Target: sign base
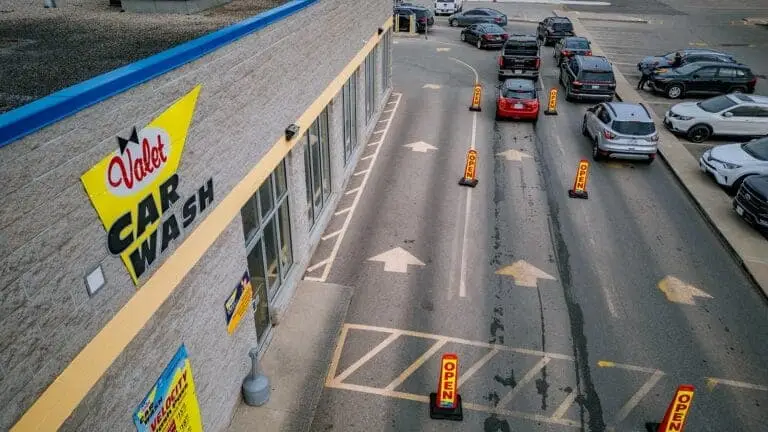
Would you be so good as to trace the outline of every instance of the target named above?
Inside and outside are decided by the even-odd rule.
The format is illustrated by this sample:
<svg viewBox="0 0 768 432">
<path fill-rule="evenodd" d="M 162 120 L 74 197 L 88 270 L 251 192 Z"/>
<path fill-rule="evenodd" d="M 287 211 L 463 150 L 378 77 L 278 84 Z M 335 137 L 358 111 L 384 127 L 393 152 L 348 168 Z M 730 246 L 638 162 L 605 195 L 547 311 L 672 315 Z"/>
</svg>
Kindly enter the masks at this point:
<svg viewBox="0 0 768 432">
<path fill-rule="evenodd" d="M 555 110 L 545 110 L 544 113 L 546 115 L 558 115 L 558 112 Z"/>
<path fill-rule="evenodd" d="M 645 425 L 647 432 L 658 432 L 659 429 L 661 425 L 660 423 L 650 422 L 646 422 Z"/>
<path fill-rule="evenodd" d="M 588 199 L 588 192 L 584 190 L 579 191 L 571 189 L 569 189 L 568 192 L 569 197 L 573 198 Z"/>
<path fill-rule="evenodd" d="M 437 407 L 437 393 L 430 393 L 430 401 L 429 405 L 430 409 L 430 419 L 442 420 L 463 421 L 463 413 L 461 396 L 457 394 L 456 405 L 454 409 Z"/>
<path fill-rule="evenodd" d="M 459 185 L 473 187 L 473 188 L 477 185 L 479 181 L 476 179 L 469 179 L 462 177 L 459 181 Z"/>
<path fill-rule="evenodd" d="M 474 111 L 479 112 L 481 111 L 481 107 L 480 106 L 474 107 L 475 106 L 470 106 L 469 109 L 470 111 Z"/>
</svg>

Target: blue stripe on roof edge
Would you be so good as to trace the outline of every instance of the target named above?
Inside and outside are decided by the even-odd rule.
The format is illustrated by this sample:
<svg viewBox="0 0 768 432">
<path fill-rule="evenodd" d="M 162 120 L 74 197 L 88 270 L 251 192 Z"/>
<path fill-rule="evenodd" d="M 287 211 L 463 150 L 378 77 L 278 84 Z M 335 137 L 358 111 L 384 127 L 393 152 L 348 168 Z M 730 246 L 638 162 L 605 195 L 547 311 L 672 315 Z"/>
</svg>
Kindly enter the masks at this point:
<svg viewBox="0 0 768 432">
<path fill-rule="evenodd" d="M 0 148 L 18 140 L 49 125 L 57 122 L 82 110 L 193 61 L 243 37 L 291 15 L 320 0 L 293 0 L 285 4 L 263 12 L 252 17 L 148 57 L 66 88 L 0 115 Z"/>
</svg>

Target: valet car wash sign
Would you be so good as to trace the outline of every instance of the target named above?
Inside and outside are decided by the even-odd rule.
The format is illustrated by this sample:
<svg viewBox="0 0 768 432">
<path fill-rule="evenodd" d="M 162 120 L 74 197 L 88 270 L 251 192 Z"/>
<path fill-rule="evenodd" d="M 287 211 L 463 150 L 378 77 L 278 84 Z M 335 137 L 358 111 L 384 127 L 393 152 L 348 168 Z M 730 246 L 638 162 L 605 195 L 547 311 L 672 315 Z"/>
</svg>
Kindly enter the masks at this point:
<svg viewBox="0 0 768 432">
<path fill-rule="evenodd" d="M 148 394 L 134 412 L 133 419 L 138 432 L 203 432 L 201 415 L 196 397 L 190 362 L 185 345 L 181 345 L 173 358 Z"/>
<path fill-rule="evenodd" d="M 117 137 L 118 148 L 81 176 L 82 183 L 107 232 L 107 243 L 110 253 L 120 256 L 135 284 L 139 285 L 139 279 L 156 260 L 168 249 L 172 242 L 182 237 L 182 230 L 186 228 L 213 203 L 213 178 L 197 188 L 190 196 L 182 199 L 178 192 L 181 179 L 177 172 L 201 86 L 198 85 L 139 131 L 134 127 L 129 138 Z"/>
</svg>

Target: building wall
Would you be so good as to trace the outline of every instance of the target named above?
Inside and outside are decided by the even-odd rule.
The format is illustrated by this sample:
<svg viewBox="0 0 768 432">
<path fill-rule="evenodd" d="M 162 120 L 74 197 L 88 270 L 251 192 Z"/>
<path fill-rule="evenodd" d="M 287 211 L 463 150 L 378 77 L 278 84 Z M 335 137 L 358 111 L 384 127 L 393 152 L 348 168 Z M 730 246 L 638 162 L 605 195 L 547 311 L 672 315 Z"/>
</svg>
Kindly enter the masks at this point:
<svg viewBox="0 0 768 432">
<path fill-rule="evenodd" d="M 351 7 L 343 0 L 323 0 L 277 23 L 151 81 L 120 94 L 0 149 L 0 179 L 8 205 L 0 206 L 0 387 L 0 431 L 11 427 L 95 336 L 127 305 L 140 305 L 152 296 L 141 291 L 158 288 L 149 280 L 182 280 L 177 286 L 164 287 L 172 292 L 89 391 L 65 423 L 62 430 L 132 430 L 131 415 L 182 342 L 189 351 L 206 432 L 225 429 L 239 396 L 239 388 L 249 366 L 248 350 L 256 344 L 253 311 L 249 311 L 234 335 L 227 334 L 222 306 L 247 267 L 240 212 L 221 206 L 227 196 L 255 193 L 261 183 L 243 184 L 275 148 L 287 144 L 280 139 L 286 126 L 298 121 L 364 48 L 391 16 L 389 0 L 371 0 Z M 178 172 L 181 178 L 178 191 L 183 198 L 191 195 L 211 177 L 214 182 L 214 202 L 160 257 L 135 285 L 119 258 L 108 253 L 106 233 L 80 181 L 80 176 L 116 148 L 116 136 L 127 137 L 133 125 L 139 129 L 200 83 L 202 87 Z M 343 167 L 341 96 L 336 95 L 328 108 L 331 142 L 332 197 L 316 227 L 310 231 L 306 217 L 303 146 L 299 143 L 286 155 L 294 264 L 273 305 L 279 310 L 288 303 L 356 160 Z M 206 236 L 195 231 L 201 225 L 225 227 L 190 270 L 166 262 L 181 247 Z M 378 118 L 364 125 L 364 68 L 357 73 L 358 150 L 362 149 Z M 91 298 L 83 286 L 86 273 L 100 264 L 108 283 Z M 379 76 L 379 113 L 388 91 Z M 93 359 L 91 351 L 78 359 Z"/>
</svg>

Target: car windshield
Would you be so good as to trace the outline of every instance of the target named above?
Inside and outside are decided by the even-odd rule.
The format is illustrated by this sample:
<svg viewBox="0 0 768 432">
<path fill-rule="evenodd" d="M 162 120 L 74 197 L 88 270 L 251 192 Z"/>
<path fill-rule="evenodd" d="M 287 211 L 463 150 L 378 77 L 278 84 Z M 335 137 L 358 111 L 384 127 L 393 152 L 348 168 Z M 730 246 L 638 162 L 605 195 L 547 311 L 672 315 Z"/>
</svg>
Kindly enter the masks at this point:
<svg viewBox="0 0 768 432">
<path fill-rule="evenodd" d="M 531 89 L 513 89 L 505 88 L 504 90 L 503 97 L 507 99 L 535 99 L 535 91 Z"/>
<path fill-rule="evenodd" d="M 582 76 L 580 80 L 590 82 L 612 82 L 614 79 L 612 72 L 603 72 L 587 71 L 583 71 Z"/>
<path fill-rule="evenodd" d="M 731 98 L 725 95 L 722 95 L 699 102 L 696 105 L 701 109 L 707 112 L 712 113 L 717 113 L 734 106 L 738 104 L 731 99 Z"/>
<path fill-rule="evenodd" d="M 573 28 L 571 23 L 565 22 L 554 22 L 553 25 L 553 29 L 556 31 L 572 31 Z"/>
<path fill-rule="evenodd" d="M 577 40 L 569 40 L 565 43 L 567 48 L 578 49 L 589 49 L 589 45 L 588 41 L 576 39 Z"/>
<path fill-rule="evenodd" d="M 764 138 L 755 140 L 742 144 L 742 149 L 751 156 L 757 159 L 764 161 L 768 161 L 768 138 Z"/>
<path fill-rule="evenodd" d="M 612 125 L 612 129 L 622 135 L 643 136 L 653 134 L 656 130 L 654 123 L 650 122 L 626 121 L 621 121 L 615 120 Z"/>
</svg>

